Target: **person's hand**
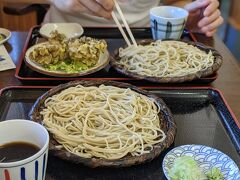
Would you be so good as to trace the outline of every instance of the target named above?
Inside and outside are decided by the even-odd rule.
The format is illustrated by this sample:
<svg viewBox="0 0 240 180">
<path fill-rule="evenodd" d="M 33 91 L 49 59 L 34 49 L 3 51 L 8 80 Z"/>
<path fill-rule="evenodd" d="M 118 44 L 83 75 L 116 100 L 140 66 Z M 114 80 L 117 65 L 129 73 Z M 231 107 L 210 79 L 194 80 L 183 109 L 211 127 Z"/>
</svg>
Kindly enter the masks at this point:
<svg viewBox="0 0 240 180">
<path fill-rule="evenodd" d="M 189 10 L 189 15 L 187 25 L 186 27 L 192 31 L 195 32 L 203 33 L 207 36 L 212 36 L 216 32 L 218 27 L 223 23 L 223 18 L 221 17 L 221 13 L 219 9 L 218 10 L 219 4 L 218 0 L 197 0 L 193 2 L 188 4 L 184 7 L 188 12 Z"/>
<path fill-rule="evenodd" d="M 52 4 L 58 8 L 60 10 L 69 14 L 76 16 L 81 13 L 87 13 L 93 15 L 102 17 L 107 18 L 111 18 L 111 13 L 113 9 L 114 5 L 114 4 L 113 0 L 49 0 L 51 4 Z"/>
</svg>

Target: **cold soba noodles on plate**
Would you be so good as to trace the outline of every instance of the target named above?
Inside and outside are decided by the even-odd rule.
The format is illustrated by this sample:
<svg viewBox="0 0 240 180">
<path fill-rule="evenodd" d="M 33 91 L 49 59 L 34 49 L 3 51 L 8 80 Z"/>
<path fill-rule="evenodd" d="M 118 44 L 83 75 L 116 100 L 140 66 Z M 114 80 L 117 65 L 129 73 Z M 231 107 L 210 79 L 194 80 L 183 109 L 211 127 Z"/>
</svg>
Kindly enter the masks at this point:
<svg viewBox="0 0 240 180">
<path fill-rule="evenodd" d="M 85 87 L 81 85 L 77 85 L 66 89 L 50 97 L 45 100 L 45 107 L 41 112 L 44 124 L 48 130 L 52 133 L 56 141 L 68 151 L 81 157 L 88 158 L 94 157 L 103 158 L 110 160 L 119 159 L 129 154 L 136 156 L 150 152 L 155 144 L 163 142 L 166 137 L 165 133 L 161 130 L 160 123 L 161 119 L 159 117 L 160 107 L 157 106 L 154 100 L 144 95 L 138 93 L 128 88 L 122 88 L 111 86 L 100 85 L 99 87 L 93 86 Z"/>
<path fill-rule="evenodd" d="M 119 55 L 120 59 L 115 63 L 121 65 L 128 71 L 142 75 L 154 77 L 179 77 L 191 74 L 194 74 L 200 71 L 205 70 L 210 67 L 214 64 L 214 57 L 211 51 L 207 53 L 203 51 L 198 48 L 183 42 L 175 41 L 164 41 L 158 40 L 147 45 L 130 46 L 124 49 L 122 48 L 119 49 Z"/>
</svg>

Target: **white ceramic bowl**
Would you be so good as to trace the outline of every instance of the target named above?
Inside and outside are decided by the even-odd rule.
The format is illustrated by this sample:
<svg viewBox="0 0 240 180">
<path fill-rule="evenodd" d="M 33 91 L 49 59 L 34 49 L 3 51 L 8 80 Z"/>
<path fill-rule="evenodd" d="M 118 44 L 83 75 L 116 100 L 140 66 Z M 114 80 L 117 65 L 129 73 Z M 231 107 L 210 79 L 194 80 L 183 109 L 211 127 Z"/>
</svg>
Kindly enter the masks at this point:
<svg viewBox="0 0 240 180">
<path fill-rule="evenodd" d="M 7 42 L 10 37 L 11 37 L 11 33 L 8 29 L 2 28 L 0 28 L 0 34 L 4 35 L 6 37 L 4 39 L 0 41 L 0 45 L 6 42 L 6 40 Z"/>
<path fill-rule="evenodd" d="M 48 38 L 50 37 L 50 33 L 53 31 L 57 30 L 60 34 L 61 33 L 65 34 L 67 39 L 73 39 L 78 38 L 82 35 L 84 31 L 81 25 L 77 23 L 46 23 L 41 27 L 39 32 L 43 37 Z"/>
<path fill-rule="evenodd" d="M 236 180 L 240 179 L 240 172 L 238 167 L 234 161 L 228 156 L 220 151 L 213 148 L 201 145 L 184 145 L 175 148 L 168 152 L 164 158 L 163 161 L 162 168 L 163 166 L 163 171 L 167 179 L 170 180 L 170 178 L 168 175 L 168 170 L 171 169 L 176 158 L 183 156 L 190 156 L 194 159 L 205 174 L 211 169 L 215 167 L 219 169 L 222 173 L 223 174 L 225 179 L 228 180 Z"/>
<path fill-rule="evenodd" d="M 15 180 L 24 179 L 28 180 L 39 179 L 44 179 L 46 170 L 48 153 L 49 137 L 48 131 L 41 125 L 33 121 L 27 120 L 15 119 L 17 120 L 9 120 L 0 122 L 0 133 L 1 131 L 0 140 L 0 145 L 2 145 L 13 142 L 26 142 L 37 146 L 41 149 L 37 153 L 28 158 L 18 161 L 6 163 L 0 163 L 0 180 L 7 179 Z"/>
</svg>

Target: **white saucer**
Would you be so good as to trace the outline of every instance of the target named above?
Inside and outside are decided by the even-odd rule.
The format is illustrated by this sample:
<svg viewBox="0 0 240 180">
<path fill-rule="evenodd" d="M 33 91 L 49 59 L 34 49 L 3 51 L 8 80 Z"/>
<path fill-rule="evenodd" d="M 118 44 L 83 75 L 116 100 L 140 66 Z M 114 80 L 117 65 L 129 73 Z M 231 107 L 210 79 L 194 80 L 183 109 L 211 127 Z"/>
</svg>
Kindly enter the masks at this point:
<svg viewBox="0 0 240 180">
<path fill-rule="evenodd" d="M 239 180 L 240 178 L 240 172 L 238 167 L 236 163 L 228 156 L 222 152 L 216 149 L 207 146 L 190 144 L 192 145 L 185 145 L 179 146 L 173 149 L 167 153 L 163 160 L 162 167 L 163 167 L 163 171 L 167 179 L 170 180 L 170 178 L 168 174 L 169 169 L 173 166 L 175 159 L 182 156 L 189 156 L 193 158 L 205 174 L 211 169 L 214 168 L 218 168 L 221 172 L 226 180 Z"/>
</svg>

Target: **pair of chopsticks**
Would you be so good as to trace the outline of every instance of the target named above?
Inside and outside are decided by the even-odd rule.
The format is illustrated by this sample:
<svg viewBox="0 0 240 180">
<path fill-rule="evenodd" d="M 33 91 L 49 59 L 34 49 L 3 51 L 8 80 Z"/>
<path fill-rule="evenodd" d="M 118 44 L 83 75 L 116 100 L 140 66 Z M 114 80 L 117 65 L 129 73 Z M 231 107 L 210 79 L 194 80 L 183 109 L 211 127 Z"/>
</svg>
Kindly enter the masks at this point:
<svg viewBox="0 0 240 180">
<path fill-rule="evenodd" d="M 125 18 L 119 5 L 116 0 L 114 0 L 115 5 L 116 9 L 119 14 L 122 21 L 128 33 L 133 45 L 136 47 L 137 47 L 137 44 L 135 39 L 127 23 Z M 125 33 L 125 31 L 124 31 L 122 26 L 118 20 L 114 11 L 112 11 L 112 15 L 113 19 L 118 27 L 122 35 L 128 46 L 132 46 L 131 45 L 130 41 Z"/>
</svg>

